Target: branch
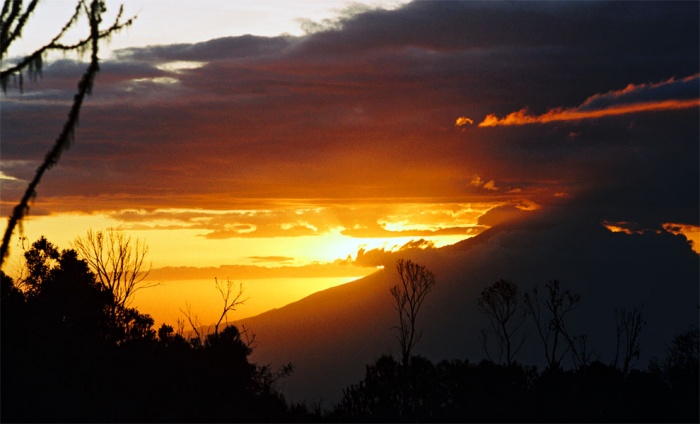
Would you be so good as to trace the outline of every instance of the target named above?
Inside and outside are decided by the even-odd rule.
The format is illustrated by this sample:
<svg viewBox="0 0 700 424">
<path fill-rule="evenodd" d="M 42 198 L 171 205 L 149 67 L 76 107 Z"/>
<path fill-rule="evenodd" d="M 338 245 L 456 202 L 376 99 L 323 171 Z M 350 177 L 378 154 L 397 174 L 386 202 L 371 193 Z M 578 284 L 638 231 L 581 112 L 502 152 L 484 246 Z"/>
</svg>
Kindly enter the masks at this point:
<svg viewBox="0 0 700 424">
<path fill-rule="evenodd" d="M 215 279 L 216 287 L 221 295 L 224 302 L 224 307 L 221 315 L 215 325 L 215 334 L 218 333 L 218 329 L 222 320 L 226 317 L 229 312 L 235 311 L 236 306 L 244 303 L 247 299 L 239 300 L 243 294 L 243 285 L 239 283 L 239 290 L 237 295 L 231 300 L 229 300 L 232 292 L 233 284 L 230 280 L 227 280 L 226 287 L 226 293 L 216 277 Z"/>
<path fill-rule="evenodd" d="M 99 27 L 103 10 L 100 1 L 93 0 L 88 16 L 90 23 L 90 36 L 92 51 L 90 63 L 78 84 L 78 90 L 74 97 L 73 102 L 66 121 L 52 148 L 47 154 L 26 189 L 19 203 L 14 207 L 6 228 L 0 248 L 0 268 L 9 252 L 10 241 L 15 228 L 22 220 L 29 211 L 29 201 L 36 196 L 36 189 L 45 172 L 57 164 L 63 151 L 67 149 L 73 140 L 83 102 L 86 96 L 90 94 L 96 75 L 99 71 L 98 44 L 99 39 L 109 36 L 112 32 L 117 31 L 132 23 L 134 18 L 123 24 L 119 24 L 123 8 L 121 8 L 116 21 L 108 30 L 100 32 Z M 3 87 L 5 86 L 6 79 L 10 74 L 4 71 L 0 77 Z M 6 36 L 7 26 L 7 21 L 3 21 L 2 36 Z M 72 25 L 71 21 L 75 18 L 75 13 L 67 25 Z M 85 4 L 81 1 L 78 7 Z M 15 2 L 21 6 L 21 2 Z M 3 12 L 7 8 L 3 7 Z M 18 72 L 17 68 L 14 72 Z"/>
<path fill-rule="evenodd" d="M 11 14 L 6 21 L 2 20 L 2 33 L 0 36 L 0 57 L 4 56 L 8 48 L 14 40 L 20 37 L 25 24 L 29 17 L 33 12 L 39 0 L 32 0 L 31 2 L 25 11 L 20 17 L 10 35 L 10 27 L 20 11 L 22 1 L 13 1 L 13 6 Z M 3 12 L 2 16 L 4 16 L 9 2 L 6 0 L 6 1 L 3 7 Z"/>
<path fill-rule="evenodd" d="M 197 324 L 199 320 L 197 316 L 192 316 L 191 307 L 190 303 L 186 303 L 187 312 L 183 311 L 180 307 L 179 311 L 185 316 L 188 322 L 200 341 L 201 342 L 202 341 L 202 337 L 197 327 L 198 324 Z"/>
<path fill-rule="evenodd" d="M 88 67 L 85 73 L 81 79 L 78 86 L 78 90 L 74 97 L 74 101 L 69 113 L 68 118 L 52 149 L 47 153 L 43 162 L 37 170 L 34 177 L 29 184 L 19 204 L 15 206 L 9 220 L 0 249 L 0 267 L 9 252 L 9 245 L 12 234 L 17 223 L 22 220 L 29 210 L 29 200 L 36 196 L 36 188 L 40 182 L 45 172 L 57 164 L 63 151 L 67 149 L 74 138 L 74 132 L 77 125 L 79 115 L 84 99 L 89 92 L 93 83 L 95 76 L 99 70 L 99 66 L 97 60 L 93 60 Z"/>
</svg>

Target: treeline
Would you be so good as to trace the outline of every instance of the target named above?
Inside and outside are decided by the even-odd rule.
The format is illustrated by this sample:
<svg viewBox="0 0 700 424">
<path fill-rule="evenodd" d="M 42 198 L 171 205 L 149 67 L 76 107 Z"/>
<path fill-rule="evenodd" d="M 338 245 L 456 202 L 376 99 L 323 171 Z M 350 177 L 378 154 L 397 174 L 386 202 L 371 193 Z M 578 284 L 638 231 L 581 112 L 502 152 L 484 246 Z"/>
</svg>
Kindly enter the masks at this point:
<svg viewBox="0 0 700 424">
<path fill-rule="evenodd" d="M 421 334 L 416 322 L 423 301 L 435 283 L 434 275 L 421 265 L 399 259 L 396 267 L 402 284 L 391 289 L 399 316 L 397 339 L 402 351 L 400 362 L 390 356 L 383 356 L 367 368 L 364 379 L 344 390 L 342 399 L 327 418 L 339 421 L 395 422 L 400 421 L 445 422 L 698 422 L 700 403 L 698 391 L 700 334 L 695 326 L 673 338 L 663 362 L 654 359 L 645 370 L 634 369 L 633 364 L 641 352 L 641 333 L 645 323 L 641 308 L 615 310 L 616 343 L 614 359 L 609 365 L 593 359 L 585 334 L 573 334 L 567 326 L 567 316 L 581 303 L 581 295 L 566 289 L 556 280 L 549 281 L 541 292 L 537 287 L 524 294 L 513 281 L 499 280 L 482 290 L 476 305 L 489 324 L 481 332 L 482 347 L 488 359 L 478 363 L 456 360 L 433 363 L 425 358 L 410 354 L 414 344 L 407 344 L 405 334 Z M 540 372 L 536 367 L 519 364 L 515 358 L 528 335 L 527 326 L 532 327 L 541 345 L 546 367 Z M 574 368 L 566 370 L 562 365 L 565 356 L 570 356 Z"/>
<path fill-rule="evenodd" d="M 2 331 L 1 422 L 198 422 L 295 420 L 294 413 L 274 386 L 277 380 L 291 372 L 291 366 L 276 370 L 249 362 L 248 358 L 252 350 L 250 340 L 235 327 L 230 326 L 201 337 L 187 338 L 166 324 L 156 330 L 151 317 L 129 307 L 98 281 L 86 262 L 73 250 L 60 251 L 42 237 L 25 253 L 26 269 L 22 281 L 15 281 L 0 271 L 1 283 Z"/>
<path fill-rule="evenodd" d="M 328 416 L 327 420 L 354 422 L 698 422 L 698 390 L 697 349 L 694 354 L 685 350 L 687 341 L 697 342 L 697 329 L 676 337 L 669 358 L 661 365 L 653 365 L 647 370 L 633 370 L 625 375 L 617 367 L 597 362 L 572 370 L 553 369 L 547 368 L 540 372 L 536 368 L 519 364 L 499 365 L 487 360 L 477 363 L 457 360 L 443 361 L 436 364 L 420 356 L 413 356 L 408 364 L 403 364 L 389 356 L 383 356 L 367 368 L 365 378 L 344 390 L 343 398 Z"/>
<path fill-rule="evenodd" d="M 249 362 L 254 337 L 244 329 L 216 324 L 210 334 L 197 333 L 196 319 L 189 310 L 183 312 L 195 332 L 193 337 L 185 336 L 182 322 L 177 329 L 164 324 L 156 330 L 152 318 L 129 306 L 129 294 L 141 287 L 138 274 L 118 271 L 128 257 L 140 264 L 146 251 L 133 248 L 129 256 L 127 239 L 103 235 L 82 240 L 103 240 L 98 249 L 61 250 L 42 237 L 24 253 L 25 270 L 16 281 L 0 271 L 2 325 L 1 420 L 5 422 L 229 422 L 241 421 L 436 422 L 601 422 L 698 422 L 698 366 L 699 334 L 696 326 L 674 337 L 663 360 L 654 360 L 644 370 L 633 368 L 633 359 L 639 356 L 639 340 L 642 323 L 641 309 L 617 312 L 618 344 L 614 362 L 607 364 L 590 359 L 583 335 L 572 335 L 566 328 L 566 316 L 582 299 L 553 281 L 546 285 L 544 292 L 520 293 L 514 283 L 502 279 L 483 290 L 476 305 L 489 322 L 483 333 L 483 348 L 490 359 L 477 363 L 466 360 L 446 360 L 436 363 L 411 353 L 420 339 L 419 310 L 436 282 L 433 274 L 422 265 L 401 260 L 396 264 L 400 282 L 390 290 L 398 315 L 397 335 L 400 357 L 384 356 L 367 366 L 364 379 L 344 389 L 342 399 L 328 410 L 287 402 L 275 385 L 294 370 L 291 363 L 279 369 Z M 547 366 L 541 370 L 516 361 L 528 324 L 535 327 Z M 224 301 L 222 319 L 239 301 L 241 292 L 233 292 L 231 286 L 217 285 Z M 568 370 L 562 366 L 563 355 L 570 355 L 574 366 Z M 113 262 L 96 253 L 107 247 L 113 253 Z M 103 269 L 93 274 L 92 267 Z"/>
</svg>

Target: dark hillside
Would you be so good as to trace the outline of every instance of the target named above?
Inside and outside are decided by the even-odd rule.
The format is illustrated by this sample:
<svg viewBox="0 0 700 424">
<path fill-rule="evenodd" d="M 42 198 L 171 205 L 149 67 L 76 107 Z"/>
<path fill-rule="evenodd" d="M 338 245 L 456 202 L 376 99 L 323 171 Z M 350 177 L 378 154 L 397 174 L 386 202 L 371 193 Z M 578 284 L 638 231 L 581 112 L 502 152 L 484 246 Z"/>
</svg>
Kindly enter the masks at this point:
<svg viewBox="0 0 700 424">
<path fill-rule="evenodd" d="M 342 388 L 362 377 L 365 365 L 388 353 L 396 354 L 398 349 L 392 328 L 396 320 L 389 289 L 398 280 L 393 265 L 400 255 L 425 265 L 436 274 L 437 284 L 426 300 L 419 325 L 425 333 L 415 352 L 433 360 L 462 359 L 479 360 L 485 356 L 479 341 L 479 330 L 487 324 L 475 305 L 482 288 L 501 278 L 513 280 L 521 289 L 528 291 L 537 284 L 542 289 L 549 280 L 558 279 L 564 287 L 582 295 L 581 306 L 571 314 L 571 331 L 575 334 L 586 334 L 595 359 L 611 362 L 615 347 L 615 328 L 614 307 L 644 307 L 645 326 L 642 333 L 642 355 L 636 366 L 644 367 L 653 356 L 662 358 L 672 337 L 698 321 L 698 255 L 692 251 L 684 237 L 652 232 L 631 235 L 610 232 L 596 220 L 585 217 L 563 218 L 564 214 L 534 214 L 524 220 L 503 224 L 468 240 L 445 248 L 386 254 L 385 269 L 362 279 L 315 294 L 285 307 L 243 321 L 256 335 L 259 345 L 254 354 L 256 361 L 277 365 L 292 361 L 297 371 L 285 382 L 284 392 L 291 400 L 324 401 L 325 405 L 338 399 Z M 519 362 L 543 366 L 544 359 L 536 333 L 531 328 L 529 337 L 518 358 Z"/>
</svg>

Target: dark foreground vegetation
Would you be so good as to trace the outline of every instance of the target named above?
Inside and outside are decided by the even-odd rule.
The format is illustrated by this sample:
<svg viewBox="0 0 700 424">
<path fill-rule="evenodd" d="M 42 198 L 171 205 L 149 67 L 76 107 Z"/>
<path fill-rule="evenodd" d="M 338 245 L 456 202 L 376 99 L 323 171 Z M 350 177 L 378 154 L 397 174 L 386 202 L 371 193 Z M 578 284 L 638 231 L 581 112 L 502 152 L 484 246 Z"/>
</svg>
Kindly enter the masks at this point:
<svg viewBox="0 0 700 424">
<path fill-rule="evenodd" d="M 500 366 L 488 360 L 477 364 L 466 361 L 444 361 L 434 364 L 424 358 L 414 356 L 407 366 L 385 355 L 367 368 L 364 380 L 346 389 L 343 398 L 329 418 L 341 421 L 388 422 L 405 421 L 416 422 L 694 422 L 698 420 L 698 389 L 697 356 L 694 364 L 670 363 L 663 367 L 653 367 L 648 371 L 634 370 L 625 376 L 613 366 L 596 362 L 576 370 L 546 369 L 539 373 L 535 368 L 516 364 Z"/>
<path fill-rule="evenodd" d="M 28 276 L 18 285 L 2 272 L 2 422 L 46 422 L 67 421 L 98 422 L 104 421 L 125 422 L 161 421 L 278 421 L 288 416 L 284 399 L 273 389 L 274 381 L 290 370 L 271 371 L 268 367 L 252 364 L 247 360 L 252 348 L 236 327 L 231 326 L 202 338 L 187 339 L 165 324 L 155 331 L 150 317 L 116 302 L 112 293 L 97 281 L 85 262 L 72 250 L 59 251 L 42 238 L 26 254 Z"/>
<path fill-rule="evenodd" d="M 293 371 L 291 365 L 277 370 L 248 361 L 253 347 L 249 337 L 232 325 L 205 336 L 188 338 L 168 325 L 153 329 L 153 320 L 119 300 L 91 271 L 89 265 L 72 250 L 60 251 L 42 237 L 25 253 L 26 269 L 23 278 L 15 281 L 0 271 L 2 282 L 2 376 L 1 422 L 175 422 L 300 421 L 645 421 L 649 422 L 698 421 L 698 331 L 696 327 L 675 337 L 664 360 L 654 362 L 645 370 L 627 369 L 618 365 L 583 361 L 576 369 L 564 370 L 556 363 L 542 371 L 519 364 L 509 357 L 501 365 L 493 362 L 445 361 L 434 364 L 420 356 L 408 355 L 398 360 L 385 355 L 367 367 L 365 379 L 345 389 L 342 400 L 329 411 L 311 410 L 304 405 L 290 405 L 275 388 L 276 382 Z M 398 289 L 394 290 L 398 304 L 403 304 Z"/>
</svg>

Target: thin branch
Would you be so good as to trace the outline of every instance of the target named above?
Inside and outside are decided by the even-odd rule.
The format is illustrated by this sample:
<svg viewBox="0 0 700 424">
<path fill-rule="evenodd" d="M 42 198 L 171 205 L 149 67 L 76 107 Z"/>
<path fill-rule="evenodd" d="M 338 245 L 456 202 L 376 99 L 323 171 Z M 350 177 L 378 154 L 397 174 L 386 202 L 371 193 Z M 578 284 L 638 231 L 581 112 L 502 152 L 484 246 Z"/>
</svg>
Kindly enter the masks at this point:
<svg viewBox="0 0 700 424">
<path fill-rule="evenodd" d="M 11 34 L 9 34 L 10 30 L 11 22 L 17 14 L 21 8 L 21 1 L 14 1 L 13 10 L 14 15 L 10 17 L 10 22 L 3 22 L 2 37 L 2 46 L 0 46 L 0 57 L 4 56 L 9 45 L 11 45 L 14 40 L 20 37 L 23 29 L 29 17 L 33 12 L 39 0 L 32 0 L 25 11 L 20 17 Z M 6 9 L 3 6 L 3 11 Z"/>
<path fill-rule="evenodd" d="M 243 304 L 247 299 L 240 300 L 244 292 L 242 284 L 239 284 L 239 289 L 237 294 L 231 299 L 233 284 L 230 280 L 227 280 L 226 287 L 226 291 L 224 291 L 223 285 L 215 278 L 216 287 L 220 294 L 224 302 L 224 306 L 221 315 L 215 325 L 215 334 L 218 334 L 218 330 L 221 322 L 228 314 L 229 312 L 233 312 L 237 306 Z"/>
<path fill-rule="evenodd" d="M 198 326 L 200 325 L 199 320 L 197 316 L 192 314 L 191 308 L 191 304 L 187 303 L 186 304 L 187 311 L 185 311 L 180 308 L 180 312 L 184 315 L 190 325 L 190 326 L 196 335 L 198 340 L 201 342 L 203 341 L 202 337 L 199 331 Z"/>
<path fill-rule="evenodd" d="M 36 196 L 36 189 L 46 171 L 50 169 L 57 164 L 62 154 L 70 145 L 74 138 L 75 130 L 78 124 L 80 111 L 85 97 L 91 93 L 95 77 L 99 71 L 99 40 L 106 37 L 132 23 L 134 18 L 121 25 L 117 20 L 107 31 L 100 31 L 99 26 L 102 20 L 102 14 L 104 10 L 102 2 L 93 0 L 88 15 L 90 25 L 91 57 L 90 63 L 80 80 L 66 121 L 53 146 L 45 156 L 44 160 L 37 170 L 33 178 L 28 185 L 20 201 L 13 209 L 0 246 L 0 268 L 9 252 L 10 241 L 15 228 L 23 219 L 29 211 L 29 201 Z M 1 37 L 7 38 L 8 25 L 15 18 L 8 18 L 3 24 Z M 1 77 L 3 88 L 7 77 L 9 70 L 2 73 Z M 17 1 L 12 5 L 21 8 L 21 2 Z M 16 16 L 17 12 L 13 9 L 10 16 Z M 13 71 L 21 74 L 21 67 Z M 117 19 L 121 18 L 122 8 L 121 8 Z M 82 1 L 78 4 L 87 8 Z M 3 11 L 7 8 L 3 7 Z"/>
</svg>

